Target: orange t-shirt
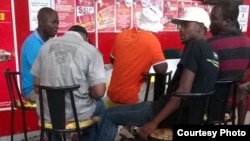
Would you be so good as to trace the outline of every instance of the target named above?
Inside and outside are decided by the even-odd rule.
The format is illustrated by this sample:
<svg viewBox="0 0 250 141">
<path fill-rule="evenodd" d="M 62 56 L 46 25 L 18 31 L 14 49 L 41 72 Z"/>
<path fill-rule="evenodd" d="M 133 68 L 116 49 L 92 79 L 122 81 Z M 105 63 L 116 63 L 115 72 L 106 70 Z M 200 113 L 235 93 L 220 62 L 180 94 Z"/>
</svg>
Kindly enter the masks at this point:
<svg viewBox="0 0 250 141">
<path fill-rule="evenodd" d="M 165 60 L 160 43 L 156 36 L 150 32 L 141 30 L 138 31 L 136 28 L 131 28 L 133 29 L 125 30 L 117 35 L 112 48 L 110 56 L 115 60 L 114 62 L 111 80 L 109 85 L 107 95 L 108 93 L 109 98 L 113 103 L 124 104 L 130 104 L 138 102 L 138 94 L 140 90 L 141 85 L 144 80 L 142 74 L 144 72 L 149 72 L 150 66 L 165 62 Z"/>
</svg>

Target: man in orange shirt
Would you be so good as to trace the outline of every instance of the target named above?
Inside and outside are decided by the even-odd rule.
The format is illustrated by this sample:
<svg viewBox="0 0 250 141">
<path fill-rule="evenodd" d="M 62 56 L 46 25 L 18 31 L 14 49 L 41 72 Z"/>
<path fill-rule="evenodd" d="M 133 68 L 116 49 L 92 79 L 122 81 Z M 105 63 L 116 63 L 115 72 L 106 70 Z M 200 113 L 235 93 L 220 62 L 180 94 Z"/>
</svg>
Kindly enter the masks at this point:
<svg viewBox="0 0 250 141">
<path fill-rule="evenodd" d="M 162 30 L 163 26 L 161 22 L 162 12 L 156 7 L 150 7 L 148 8 L 144 8 L 141 13 L 136 13 L 138 27 L 133 27 L 135 28 L 125 30 L 116 36 L 110 55 L 110 60 L 113 65 L 113 69 L 110 83 L 107 92 L 108 96 L 112 103 L 119 104 L 131 104 L 136 103 L 142 101 L 144 92 L 143 91 L 145 85 L 142 85 L 144 81 L 143 72 L 148 72 L 152 65 L 156 73 L 166 73 L 168 65 L 165 60 L 159 40 L 157 38 L 152 32 L 157 32 Z"/>
</svg>

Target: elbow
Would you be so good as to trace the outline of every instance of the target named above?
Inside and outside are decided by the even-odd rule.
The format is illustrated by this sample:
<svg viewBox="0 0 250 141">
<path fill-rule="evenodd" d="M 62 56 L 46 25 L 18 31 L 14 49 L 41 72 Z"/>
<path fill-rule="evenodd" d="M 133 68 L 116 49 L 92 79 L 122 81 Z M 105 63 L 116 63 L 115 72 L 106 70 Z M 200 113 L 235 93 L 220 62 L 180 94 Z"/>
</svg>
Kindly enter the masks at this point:
<svg viewBox="0 0 250 141">
<path fill-rule="evenodd" d="M 103 84 L 99 84 L 95 86 L 93 86 L 90 90 L 90 96 L 94 98 L 95 99 L 100 99 L 105 95 L 106 89 L 106 85 L 104 82 Z"/>
<path fill-rule="evenodd" d="M 156 73 L 165 74 L 166 73 L 168 68 L 168 64 L 166 63 L 162 63 L 160 64 L 159 64 L 153 67 Z"/>
</svg>

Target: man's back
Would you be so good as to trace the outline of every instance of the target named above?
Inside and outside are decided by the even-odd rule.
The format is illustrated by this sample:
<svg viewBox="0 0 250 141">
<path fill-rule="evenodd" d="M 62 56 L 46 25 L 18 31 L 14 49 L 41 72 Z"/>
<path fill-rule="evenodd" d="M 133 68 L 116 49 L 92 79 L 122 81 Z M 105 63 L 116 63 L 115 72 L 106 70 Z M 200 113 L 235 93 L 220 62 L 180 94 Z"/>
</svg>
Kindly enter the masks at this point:
<svg viewBox="0 0 250 141">
<path fill-rule="evenodd" d="M 159 41 L 155 35 L 148 31 L 133 28 L 133 29 L 123 31 L 122 33 L 118 34 L 116 38 L 110 55 L 115 59 L 114 64 L 111 80 L 108 91 L 108 95 L 113 102 L 120 103 L 134 103 L 138 101 L 138 94 L 140 90 L 141 84 L 143 83 L 144 79 L 142 75 L 143 72 L 148 72 L 151 66 L 161 62 L 165 61 Z"/>
<path fill-rule="evenodd" d="M 220 68 L 219 66 L 220 72 L 218 76 L 218 79 L 240 80 L 242 79 L 245 70 L 250 67 L 250 39 L 239 31 L 231 30 L 233 31 L 228 31 L 223 34 L 215 36 L 209 39 L 208 41 L 217 52 L 219 56 L 220 62 Z"/>
<path fill-rule="evenodd" d="M 56 38 L 50 40 L 44 44 L 34 65 L 32 68 L 32 71 L 34 75 L 40 78 L 40 85 L 57 86 L 64 86 L 80 84 L 80 89 L 73 93 L 76 97 L 75 101 L 77 106 L 79 119 L 86 119 L 93 115 L 94 109 L 95 111 L 96 102 L 93 98 L 89 96 L 89 88 L 97 84 L 101 83 L 105 83 L 106 79 L 105 80 L 104 66 L 103 62 L 102 57 L 98 50 L 87 42 L 83 41 L 82 37 L 77 33 L 72 31 L 68 31 L 61 37 Z M 72 109 L 66 109 L 67 120 L 72 120 Z M 66 100 L 66 106 L 67 107 L 71 107 L 67 105 L 70 102 Z"/>
</svg>

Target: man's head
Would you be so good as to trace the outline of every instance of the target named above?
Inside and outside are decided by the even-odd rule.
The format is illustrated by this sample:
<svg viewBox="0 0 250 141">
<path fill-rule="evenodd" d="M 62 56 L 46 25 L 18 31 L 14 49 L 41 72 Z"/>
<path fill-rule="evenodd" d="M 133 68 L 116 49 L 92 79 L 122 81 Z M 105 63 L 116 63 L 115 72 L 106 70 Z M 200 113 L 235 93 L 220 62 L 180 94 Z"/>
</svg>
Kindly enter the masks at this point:
<svg viewBox="0 0 250 141">
<path fill-rule="evenodd" d="M 213 35 L 217 35 L 224 31 L 232 29 L 234 29 L 236 25 L 237 27 L 237 20 L 239 12 L 239 10 L 238 5 L 229 1 L 221 1 L 221 2 L 215 5 L 214 6 L 211 12 L 210 18 L 211 20 L 210 31 L 212 34 Z"/>
<path fill-rule="evenodd" d="M 172 20 L 171 22 L 178 25 L 181 41 L 182 43 L 186 43 L 191 40 L 200 39 L 204 39 L 205 37 L 206 32 L 208 29 L 210 25 L 210 21 L 208 13 L 203 9 L 198 7 L 190 7 L 185 9 L 183 14 L 182 17 L 173 19 Z"/>
<path fill-rule="evenodd" d="M 84 40 L 90 43 L 89 36 L 89 35 L 86 29 L 83 27 L 79 25 L 74 25 L 67 31 L 73 31 L 77 32 L 82 36 Z"/>
<path fill-rule="evenodd" d="M 137 13 L 136 12 L 137 23 L 139 28 L 145 30 L 147 30 L 153 32 L 158 32 L 162 30 L 163 28 L 163 24 L 161 22 L 163 14 L 158 7 L 153 6 L 151 7 L 143 8 L 141 12 Z"/>
<path fill-rule="evenodd" d="M 44 7 L 40 9 L 37 16 L 38 22 L 38 31 L 44 40 L 45 41 L 49 39 L 50 37 L 54 37 L 56 35 L 58 28 L 59 21 L 57 12 L 54 10 L 48 7 Z"/>
</svg>

